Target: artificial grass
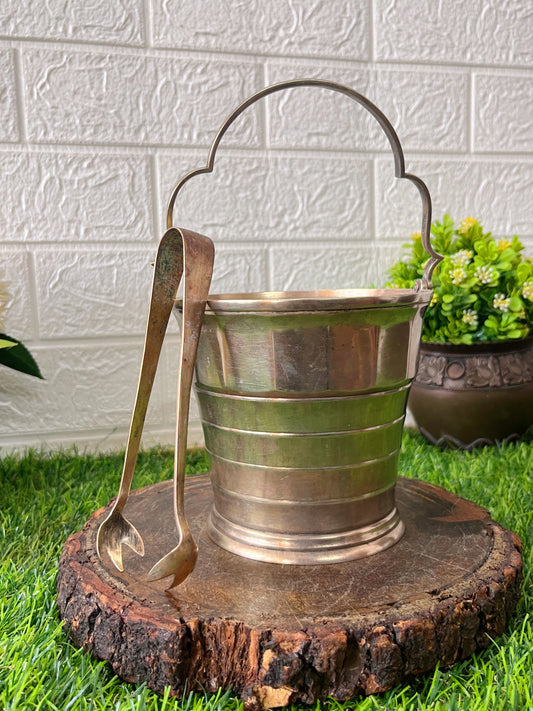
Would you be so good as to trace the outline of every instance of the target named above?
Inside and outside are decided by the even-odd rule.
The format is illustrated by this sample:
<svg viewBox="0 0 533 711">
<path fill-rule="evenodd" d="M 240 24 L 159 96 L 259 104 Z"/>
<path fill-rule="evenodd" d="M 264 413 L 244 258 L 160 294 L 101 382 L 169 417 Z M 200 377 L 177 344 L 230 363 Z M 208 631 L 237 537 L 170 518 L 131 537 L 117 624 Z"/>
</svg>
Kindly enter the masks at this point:
<svg viewBox="0 0 533 711">
<path fill-rule="evenodd" d="M 56 566 L 65 539 L 81 528 L 92 513 L 115 495 L 124 455 L 82 455 L 75 452 L 48 453 L 31 451 L 24 455 L 7 455 L 0 459 L 2 560 L 0 566 L 0 708 L 6 711 L 38 710 L 191 711 L 242 710 L 242 703 L 228 692 L 212 695 L 188 693 L 182 700 L 154 694 L 143 685 L 137 687 L 121 681 L 112 673 L 110 666 L 73 647 L 64 634 L 55 603 Z M 315 704 L 315 709 L 366 711 L 373 709 L 498 711 L 533 709 L 533 598 L 531 586 L 531 542 L 533 538 L 533 443 L 517 443 L 470 452 L 442 451 L 426 443 L 420 436 L 405 432 L 399 474 L 417 477 L 444 487 L 489 509 L 493 518 L 522 537 L 524 564 L 523 595 L 507 633 L 484 651 L 446 670 L 437 668 L 433 674 L 381 695 L 339 703 L 333 700 Z M 140 454 L 134 486 L 143 486 L 172 476 L 172 451 L 153 448 Z M 209 465 L 204 452 L 196 451 L 189 454 L 188 473 L 206 471 Z"/>
</svg>

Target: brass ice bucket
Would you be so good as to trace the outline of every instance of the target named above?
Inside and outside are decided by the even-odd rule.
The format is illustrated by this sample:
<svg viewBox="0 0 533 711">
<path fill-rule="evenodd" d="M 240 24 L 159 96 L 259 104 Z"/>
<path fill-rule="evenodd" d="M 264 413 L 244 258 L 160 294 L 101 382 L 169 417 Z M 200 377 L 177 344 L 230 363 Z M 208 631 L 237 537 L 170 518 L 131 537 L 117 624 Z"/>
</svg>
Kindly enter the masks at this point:
<svg viewBox="0 0 533 711">
<path fill-rule="evenodd" d="M 395 544 L 405 530 L 395 505 L 397 465 L 409 386 L 416 372 L 423 313 L 431 298 L 431 272 L 440 259 L 430 245 L 431 201 L 426 186 L 419 178 L 405 173 L 402 149 L 394 129 L 382 112 L 357 92 L 336 83 L 318 80 L 298 80 L 267 87 L 240 105 L 225 122 L 212 145 L 207 166 L 186 175 L 177 185 L 170 200 L 167 221 L 170 228 L 176 195 L 190 177 L 213 170 L 216 148 L 228 127 L 246 107 L 270 93 L 299 86 L 314 86 L 339 92 L 363 105 L 379 122 L 389 140 L 395 158 L 396 176 L 416 183 L 423 202 L 422 239 L 429 256 L 424 274 L 413 290 L 386 289 L 210 295 L 200 336 L 196 367 L 196 385 L 206 446 L 212 460 L 211 479 L 215 499 L 208 521 L 209 536 L 222 547 L 241 556 L 269 562 L 297 564 L 334 563 L 373 554 Z"/>
</svg>

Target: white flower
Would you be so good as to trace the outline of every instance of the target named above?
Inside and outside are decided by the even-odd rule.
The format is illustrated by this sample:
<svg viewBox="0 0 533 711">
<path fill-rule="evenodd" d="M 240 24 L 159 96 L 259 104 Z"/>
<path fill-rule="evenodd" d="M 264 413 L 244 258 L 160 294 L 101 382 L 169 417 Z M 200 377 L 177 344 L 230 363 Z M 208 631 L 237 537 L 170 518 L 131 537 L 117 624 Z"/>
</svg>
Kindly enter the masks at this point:
<svg viewBox="0 0 533 711">
<path fill-rule="evenodd" d="M 505 297 L 504 294 L 499 293 L 494 296 L 493 303 L 493 307 L 503 312 L 507 312 L 509 310 L 510 302 L 511 301 L 510 297 Z"/>
<path fill-rule="evenodd" d="M 472 251 L 468 250 L 460 250 L 451 256 L 450 259 L 453 265 L 459 267 L 463 267 L 467 265 L 470 261 L 472 259 L 473 255 Z"/>
<path fill-rule="evenodd" d="M 467 324 L 474 327 L 478 325 L 478 316 L 477 312 L 473 309 L 466 309 L 463 315 L 462 321 Z"/>
<path fill-rule="evenodd" d="M 533 281 L 529 281 L 523 284 L 522 295 L 527 299 L 530 301 L 533 301 Z"/>
<path fill-rule="evenodd" d="M 450 270 L 449 274 L 454 285 L 458 285 L 462 283 L 467 276 L 467 272 L 462 267 L 458 267 Z"/>
<path fill-rule="evenodd" d="M 496 273 L 493 267 L 484 265 L 476 268 L 475 274 L 480 283 L 484 284 L 488 284 L 496 278 Z"/>
</svg>

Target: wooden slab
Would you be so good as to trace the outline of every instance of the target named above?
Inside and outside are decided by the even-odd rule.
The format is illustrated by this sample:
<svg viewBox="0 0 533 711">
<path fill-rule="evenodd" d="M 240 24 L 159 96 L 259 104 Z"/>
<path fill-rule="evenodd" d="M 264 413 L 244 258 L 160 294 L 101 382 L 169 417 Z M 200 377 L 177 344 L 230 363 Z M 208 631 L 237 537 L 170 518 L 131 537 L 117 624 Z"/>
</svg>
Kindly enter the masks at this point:
<svg viewBox="0 0 533 711">
<path fill-rule="evenodd" d="M 313 566 L 278 565 L 247 560 L 222 550 L 207 537 L 204 525 L 213 499 L 207 475 L 188 477 L 185 496 L 188 517 L 199 547 L 199 558 L 193 574 L 169 595 L 164 592 L 168 581 L 146 582 L 146 572 L 177 543 L 173 526 L 171 481 L 133 492 L 125 512 L 144 538 L 146 554 L 143 559 L 124 547 L 125 573 L 119 573 L 107 558 L 100 562 L 95 549 L 96 532 L 108 509 L 95 512 L 82 531 L 67 539 L 59 565 L 58 604 L 73 643 L 110 662 L 115 672 L 125 680 L 146 683 L 160 693 L 168 684 L 177 695 L 183 690 L 232 688 L 249 709 L 262 709 L 332 697 L 341 700 L 386 690 L 434 668 L 437 662 L 447 666 L 483 647 L 503 633 L 519 597 L 522 565 L 519 538 L 493 521 L 487 511 L 438 487 L 413 479 L 399 479 L 396 501 L 407 532 L 394 547 L 368 558 L 340 564 Z"/>
</svg>

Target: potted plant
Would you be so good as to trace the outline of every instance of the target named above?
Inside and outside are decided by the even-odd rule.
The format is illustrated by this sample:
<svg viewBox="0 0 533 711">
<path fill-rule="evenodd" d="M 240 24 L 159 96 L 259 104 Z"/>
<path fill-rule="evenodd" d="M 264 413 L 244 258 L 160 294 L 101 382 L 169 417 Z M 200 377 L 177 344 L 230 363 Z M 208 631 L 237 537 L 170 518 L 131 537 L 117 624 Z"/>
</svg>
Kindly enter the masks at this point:
<svg viewBox="0 0 533 711">
<path fill-rule="evenodd" d="M 10 301 L 11 297 L 5 284 L 0 281 L 0 364 L 4 365 L 13 369 L 42 379 L 43 377 L 37 364 L 33 357 L 26 347 L 17 340 L 3 333 L 4 328 L 3 313 Z"/>
<path fill-rule="evenodd" d="M 433 274 L 434 293 L 424 317 L 418 372 L 411 389 L 409 405 L 420 431 L 433 443 L 450 442 L 464 449 L 523 435 L 533 423 L 533 339 L 530 335 L 533 325 L 533 262 L 522 256 L 523 246 L 517 236 L 495 240 L 473 217 L 465 218 L 457 228 L 446 214 L 442 221 L 432 224 L 433 246 L 444 258 Z M 415 233 L 410 244 L 404 246 L 405 256 L 390 268 L 388 287 L 409 288 L 421 277 L 427 256 L 422 246 L 420 235 Z"/>
</svg>

